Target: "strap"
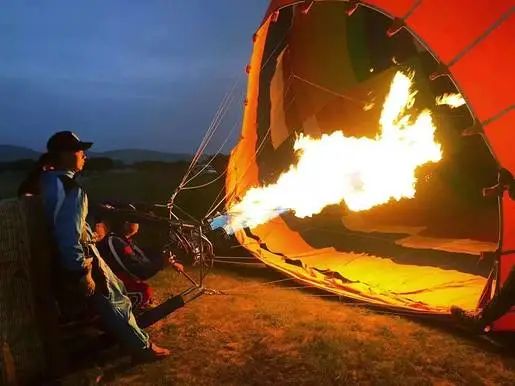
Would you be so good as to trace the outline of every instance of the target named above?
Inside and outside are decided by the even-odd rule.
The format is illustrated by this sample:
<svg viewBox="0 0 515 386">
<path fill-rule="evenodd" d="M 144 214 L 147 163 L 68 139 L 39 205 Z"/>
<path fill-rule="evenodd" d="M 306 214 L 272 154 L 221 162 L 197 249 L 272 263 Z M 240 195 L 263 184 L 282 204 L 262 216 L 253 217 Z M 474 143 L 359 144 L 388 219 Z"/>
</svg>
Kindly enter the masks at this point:
<svg viewBox="0 0 515 386">
<path fill-rule="evenodd" d="M 56 181 L 57 187 L 57 200 L 56 205 L 54 209 L 53 218 L 54 223 L 55 225 L 57 221 L 57 217 L 63 205 L 65 200 L 66 194 L 63 181 L 61 179 L 57 179 Z"/>
<path fill-rule="evenodd" d="M 140 279 L 130 272 L 130 271 L 123 263 L 114 246 L 113 241 L 113 236 L 108 236 L 108 245 L 111 253 L 114 258 L 117 262 L 127 274 L 128 274 L 134 279 L 139 281 Z"/>
<path fill-rule="evenodd" d="M 67 194 L 74 188 L 80 188 L 80 186 L 75 179 L 70 177 L 66 175 L 59 175 L 58 177 L 59 179 L 62 183 L 66 194 Z"/>
<path fill-rule="evenodd" d="M 152 262 L 145 254 L 137 245 L 132 244 L 131 247 L 132 249 L 138 253 L 141 258 L 145 260 L 146 263 L 151 264 Z"/>
<path fill-rule="evenodd" d="M 56 223 L 58 214 L 62 207 L 64 203 L 67 194 L 74 188 L 80 188 L 80 187 L 75 180 L 67 176 L 60 175 L 56 181 L 57 187 L 57 200 L 53 215 L 54 224 Z"/>
</svg>

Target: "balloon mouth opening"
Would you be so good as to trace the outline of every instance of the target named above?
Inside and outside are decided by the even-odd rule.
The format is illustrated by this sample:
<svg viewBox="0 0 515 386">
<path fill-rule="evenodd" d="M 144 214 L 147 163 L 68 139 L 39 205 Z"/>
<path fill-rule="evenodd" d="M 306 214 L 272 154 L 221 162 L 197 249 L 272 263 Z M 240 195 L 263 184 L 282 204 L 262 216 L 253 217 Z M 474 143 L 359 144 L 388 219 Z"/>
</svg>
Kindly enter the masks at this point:
<svg viewBox="0 0 515 386">
<path fill-rule="evenodd" d="M 451 196 L 456 192 L 450 191 L 449 181 L 441 181 L 440 174 L 452 172 L 458 183 L 475 179 L 470 169 L 454 165 L 445 156 L 453 158 L 457 148 L 465 146 L 474 148 L 463 158 L 467 158 L 475 152 L 479 154 L 485 171 L 464 196 L 473 191 L 479 191 L 495 179 L 496 170 L 494 161 L 482 137 L 464 139 L 459 135 L 474 125 L 474 119 L 461 94 L 450 77 L 432 77 L 442 67 L 433 55 L 404 27 L 391 31 L 395 21 L 372 8 L 359 6 L 350 17 L 345 11 L 345 5 L 337 2 L 315 2 L 307 13 L 302 13 L 299 7 L 289 6 L 279 10 L 274 21 L 269 25 L 261 65 L 251 65 L 254 70 L 262 68 L 259 75 L 259 95 L 250 107 L 256 109 L 259 118 L 256 124 L 258 179 L 247 185 L 249 190 L 273 184 L 299 161 L 298 153 L 307 151 L 303 145 L 311 139 L 317 140 L 341 131 L 345 137 L 376 139 L 381 131 L 380 119 L 392 79 L 399 72 L 411 77 L 416 96 L 409 106 L 411 110 L 406 119 L 412 122 L 424 109 L 428 109 L 435 126 L 434 142 L 441 145 L 442 161 L 437 161 L 434 154 L 428 158 L 435 161 L 423 163 L 416 168 L 413 191 L 405 194 L 391 194 L 394 198 L 375 205 L 357 204 L 348 200 L 333 200 L 315 213 L 298 210 L 288 202 L 271 203 L 268 209 L 272 217 L 291 217 L 292 212 L 300 217 L 292 221 L 309 222 L 318 216 L 327 217 L 330 211 L 341 220 L 344 213 L 364 211 L 363 218 L 381 217 L 380 212 L 389 212 L 382 216 L 395 218 L 395 211 L 401 211 L 405 220 L 410 206 L 429 206 L 433 185 L 437 185 L 438 196 Z M 313 175 L 319 170 L 341 168 L 343 164 L 366 161 L 353 154 L 347 158 L 337 157 L 314 167 Z M 364 183 L 360 172 L 349 172 L 346 177 L 355 190 L 363 189 Z M 241 201 L 241 197 L 228 202 L 229 211 Z M 377 164 L 385 163 L 391 157 L 387 154 L 378 159 Z M 253 228 L 253 224 L 244 220 L 241 227 Z M 302 185 L 298 185 L 292 191 L 306 188 Z M 390 184 L 392 179 L 384 179 L 384 185 Z M 335 205 L 340 210 L 328 210 Z M 378 183 L 376 190 L 384 189 Z M 353 219 L 353 226 L 360 222 Z M 313 201 L 306 198 L 300 201 Z"/>
<path fill-rule="evenodd" d="M 474 308 L 485 283 L 490 267 L 476 265 L 479 251 L 497 246 L 498 203 L 482 199 L 480 192 L 483 187 L 496 184 L 497 165 L 482 136 L 461 136 L 474 126 L 474 118 L 459 90 L 434 56 L 403 26 L 395 29 L 395 21 L 371 8 L 360 6 L 349 16 L 344 2 L 314 2 L 305 14 L 295 6 L 284 7 L 259 31 L 250 75 L 253 83 L 249 87 L 247 114 L 256 114 L 256 120 L 244 123 L 245 137 L 232 156 L 235 166 L 250 164 L 251 172 L 229 175 L 227 187 L 237 186 L 239 198 L 228 199 L 228 212 L 216 220 L 222 228 L 232 223 L 231 215 L 246 213 L 238 206 L 253 189 L 273 187 L 274 198 L 268 207 L 271 217 L 257 223 L 242 221 L 239 228 L 231 226 L 241 244 L 264 262 L 295 277 L 333 292 L 350 294 L 356 298 L 418 310 L 442 312 L 453 303 L 461 303 L 466 308 Z M 386 155 L 375 149 L 368 157 L 360 158 L 367 151 L 356 141 L 349 147 L 352 157 L 343 159 L 340 152 L 319 151 L 312 141 L 330 138 L 328 146 L 354 138 L 363 139 L 367 146 L 381 135 L 380 119 L 392 80 L 398 71 L 408 74 L 413 72 L 413 88 L 418 92 L 404 124 L 413 123 L 427 107 L 435 126 L 434 143 L 441 145 L 442 160 L 424 163 L 415 168 L 414 194 L 367 207 L 350 200 L 337 200 L 326 196 L 329 204 L 311 213 L 313 201 L 309 194 L 295 201 L 296 191 L 307 189 L 289 174 L 291 167 L 300 165 L 299 152 L 319 155 L 323 161 L 311 169 L 308 161 L 305 170 L 316 194 L 326 195 L 319 177 L 326 174 L 338 176 L 337 170 L 354 162 L 371 163 L 378 170 L 399 153 L 392 150 Z M 361 173 L 347 173 L 347 184 L 357 191 L 364 190 L 368 182 Z M 385 190 L 392 179 L 380 172 L 373 191 Z M 260 216 L 255 204 L 261 196 L 248 199 L 250 213 Z M 281 178 L 288 180 L 290 188 L 279 189 L 275 186 Z M 278 190 L 287 203 L 274 200 Z"/>
</svg>

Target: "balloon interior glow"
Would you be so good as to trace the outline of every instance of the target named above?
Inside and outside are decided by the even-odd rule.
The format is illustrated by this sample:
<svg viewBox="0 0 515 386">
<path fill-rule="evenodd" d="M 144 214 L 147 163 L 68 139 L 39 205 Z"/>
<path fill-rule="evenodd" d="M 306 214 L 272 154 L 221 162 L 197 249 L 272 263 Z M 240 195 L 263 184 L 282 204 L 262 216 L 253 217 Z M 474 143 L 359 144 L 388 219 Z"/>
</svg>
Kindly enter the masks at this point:
<svg viewBox="0 0 515 386">
<path fill-rule="evenodd" d="M 245 227 L 253 228 L 268 221 L 286 211 L 291 211 L 295 216 L 302 218 L 320 213 L 328 205 L 344 203 L 352 211 L 366 210 L 389 201 L 414 197 L 416 180 L 415 172 L 418 167 L 426 163 L 439 161 L 442 156 L 441 145 L 435 142 L 434 134 L 436 129 L 429 110 L 425 109 L 415 116 L 410 115 L 417 91 L 412 90 L 413 74 L 405 74 L 399 71 L 395 75 L 385 100 L 379 122 L 380 132 L 374 139 L 366 138 L 346 137 L 341 130 L 315 138 L 301 134 L 295 141 L 294 148 L 299 160 L 285 172 L 281 174 L 276 183 L 249 189 L 240 201 L 228 209 L 227 214 L 218 218 L 217 223 L 231 233 Z"/>
</svg>

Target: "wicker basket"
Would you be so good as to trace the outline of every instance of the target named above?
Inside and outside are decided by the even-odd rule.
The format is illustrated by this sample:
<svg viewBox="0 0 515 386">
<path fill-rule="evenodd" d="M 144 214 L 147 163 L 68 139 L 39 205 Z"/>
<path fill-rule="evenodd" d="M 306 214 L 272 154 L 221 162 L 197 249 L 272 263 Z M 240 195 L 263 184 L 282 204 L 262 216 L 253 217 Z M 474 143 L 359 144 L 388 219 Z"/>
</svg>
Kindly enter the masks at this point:
<svg viewBox="0 0 515 386">
<path fill-rule="evenodd" d="M 9 385 L 33 383 L 55 374 L 61 363 L 57 341 L 57 315 L 53 306 L 54 302 L 50 288 L 51 257 L 52 255 L 41 206 L 38 198 L 27 198 L 22 200 L 13 199 L 0 201 L 0 367 L 2 371 L 1 383 Z"/>
</svg>

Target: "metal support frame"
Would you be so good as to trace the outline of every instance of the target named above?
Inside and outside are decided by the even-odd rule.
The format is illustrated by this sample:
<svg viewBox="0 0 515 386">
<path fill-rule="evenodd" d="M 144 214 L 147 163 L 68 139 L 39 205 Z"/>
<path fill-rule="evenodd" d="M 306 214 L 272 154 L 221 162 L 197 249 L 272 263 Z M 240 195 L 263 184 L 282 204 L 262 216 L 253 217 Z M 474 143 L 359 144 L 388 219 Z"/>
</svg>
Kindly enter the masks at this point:
<svg viewBox="0 0 515 386">
<path fill-rule="evenodd" d="M 506 169 L 500 168 L 498 172 L 498 181 L 496 185 L 489 187 L 483 188 L 482 193 L 483 197 L 486 198 L 496 197 L 498 201 L 499 211 L 499 240 L 497 249 L 493 251 L 480 252 L 480 260 L 493 260 L 493 264 L 491 272 L 478 302 L 477 307 L 479 310 L 485 307 L 496 293 L 500 290 L 500 283 L 499 276 L 502 256 L 514 253 L 514 250 L 502 250 L 503 240 L 503 222 L 502 197 L 505 191 L 509 192 L 511 198 L 512 196 L 512 186 L 515 182 L 512 174 Z"/>
<path fill-rule="evenodd" d="M 500 198 L 506 190 L 508 192 L 511 198 L 513 198 L 513 192 L 514 188 L 515 180 L 510 172 L 506 169 L 500 167 L 498 174 L 498 183 L 494 186 L 483 188 L 482 193 L 483 197 L 487 198 L 496 196 Z"/>
<path fill-rule="evenodd" d="M 205 294 L 218 294 L 222 292 L 213 289 L 205 288 L 204 285 L 204 280 L 207 273 L 205 270 L 205 258 L 203 240 L 203 226 L 205 225 L 202 221 L 195 225 L 181 222 L 177 216 L 173 212 L 175 198 L 180 190 L 176 190 L 169 199 L 166 205 L 169 212 L 169 217 L 168 219 L 170 228 L 174 226 L 179 226 L 189 228 L 193 228 L 197 227 L 199 240 L 199 248 L 194 250 L 193 253 L 198 255 L 198 261 L 200 265 L 200 272 L 198 281 L 189 274 L 183 270 L 180 272 L 191 284 L 191 286 L 179 294 L 183 299 L 185 304 Z"/>
<path fill-rule="evenodd" d="M 184 303 L 188 303 L 194 300 L 203 295 L 212 295 L 221 294 L 221 292 L 217 290 L 210 288 L 204 287 L 204 280 L 206 277 L 207 273 L 205 269 L 205 265 L 204 243 L 202 242 L 204 235 L 203 228 L 203 224 L 198 225 L 199 249 L 194 253 L 198 253 L 198 261 L 200 265 L 200 271 L 198 280 L 195 280 L 191 275 L 184 271 L 180 273 L 191 283 L 191 287 L 190 287 L 183 291 L 179 295 L 184 299 Z"/>
</svg>

